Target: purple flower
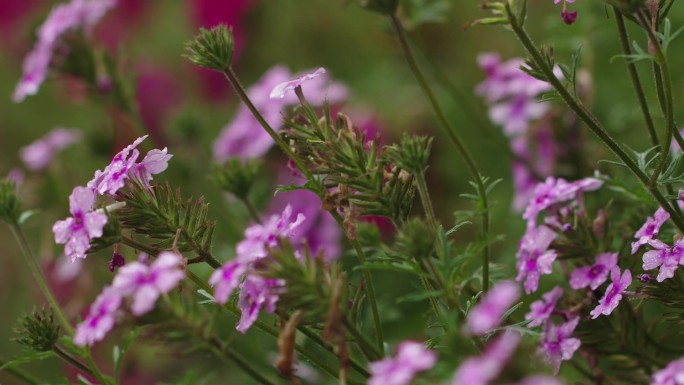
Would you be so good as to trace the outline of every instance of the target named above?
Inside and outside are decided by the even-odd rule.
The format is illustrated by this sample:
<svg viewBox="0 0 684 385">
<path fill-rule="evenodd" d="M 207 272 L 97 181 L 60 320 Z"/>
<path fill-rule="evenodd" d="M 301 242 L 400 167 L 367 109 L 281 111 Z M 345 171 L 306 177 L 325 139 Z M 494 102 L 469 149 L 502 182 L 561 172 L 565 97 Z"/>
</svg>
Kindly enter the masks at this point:
<svg viewBox="0 0 684 385">
<path fill-rule="evenodd" d="M 241 317 L 236 328 L 239 332 L 244 333 L 251 327 L 258 317 L 259 312 L 263 309 L 270 313 L 275 312 L 278 299 L 277 289 L 285 286 L 282 280 L 264 278 L 257 275 L 248 275 L 240 287 L 240 294 L 238 300 L 238 307 L 241 311 Z"/>
<path fill-rule="evenodd" d="M 110 272 L 114 272 L 116 268 L 117 267 L 121 267 L 125 265 L 125 259 L 122 255 L 115 251 L 113 254 L 112 258 L 109 263 L 109 270 Z"/>
<path fill-rule="evenodd" d="M 554 0 L 554 4 L 557 4 L 563 1 L 563 4 L 562 9 L 560 13 L 561 17 L 565 24 L 569 25 L 573 24 L 576 20 L 577 16 L 577 11 L 568 11 L 567 8 L 567 4 L 570 3 L 574 3 L 574 0 Z"/>
<path fill-rule="evenodd" d="M 671 362 L 663 369 L 654 373 L 650 385 L 684 385 L 684 358 L 680 358 Z"/>
<path fill-rule="evenodd" d="M 168 292 L 175 288 L 185 275 L 182 258 L 178 253 L 166 251 L 159 254 L 152 264 L 149 266 L 138 261 L 132 262 L 120 268 L 116 276 L 113 281 L 112 287 L 116 290 L 123 296 L 130 296 L 134 299 L 130 309 L 134 315 L 138 316 L 148 312 L 153 308 L 156 301 L 160 295 Z"/>
<path fill-rule="evenodd" d="M 293 80 L 286 81 L 275 86 L 270 93 L 269 96 L 272 99 L 283 99 L 288 92 L 289 91 L 294 91 L 297 87 L 301 87 L 304 82 L 311 80 L 321 75 L 326 73 L 325 68 L 318 68 L 317 70 L 311 73 L 306 74 Z"/>
<path fill-rule="evenodd" d="M 166 170 L 168 166 L 168 162 L 172 157 L 174 155 L 168 154 L 167 147 L 162 150 L 154 149 L 148 152 L 141 162 L 133 165 L 130 170 L 130 174 L 135 175 L 144 185 L 149 185 L 149 181 L 153 179 L 152 175 L 158 174 Z"/>
<path fill-rule="evenodd" d="M 110 287 L 106 287 L 91 306 L 87 317 L 77 327 L 74 338 L 74 343 L 78 346 L 91 346 L 96 342 L 102 340 L 114 325 L 116 314 L 122 303 L 122 298 L 118 291 Z"/>
<path fill-rule="evenodd" d="M 56 154 L 65 148 L 81 139 L 81 134 L 79 130 L 62 128 L 55 128 L 43 137 L 20 150 L 20 157 L 28 169 L 36 171 L 43 169 L 49 165 Z"/>
<path fill-rule="evenodd" d="M 560 365 L 562 360 L 570 360 L 581 344 L 580 340 L 571 336 L 579 321 L 577 317 L 567 322 L 559 325 L 547 322 L 543 333 L 541 339 L 539 351 L 553 368 L 555 373 L 559 372 Z"/>
<path fill-rule="evenodd" d="M 634 237 L 638 240 L 632 243 L 632 254 L 635 254 L 642 245 L 649 243 L 650 240 L 656 239 L 662 224 L 668 220 L 670 216 L 661 206 L 656 211 L 653 217 L 648 217 L 646 221 L 639 230 L 635 233 Z"/>
<path fill-rule="evenodd" d="M 661 266 L 656 281 L 661 282 L 674 276 L 674 272 L 680 264 L 682 264 L 684 256 L 684 239 L 679 239 L 672 247 L 659 240 L 651 240 L 647 243 L 656 249 L 647 252 L 642 256 L 644 270 L 651 270 Z"/>
<path fill-rule="evenodd" d="M 620 277 L 620 268 L 616 266 L 611 269 L 611 278 L 612 282 L 608 287 L 603 297 L 599 301 L 599 305 L 590 312 L 593 320 L 602 314 L 606 315 L 610 315 L 612 312 L 618 305 L 622 298 L 622 294 L 632 282 L 632 278 L 631 271 L 626 269 Z"/>
<path fill-rule="evenodd" d="M 400 344 L 395 358 L 388 358 L 378 361 L 370 363 L 370 368 L 371 376 L 366 385 L 410 385 L 417 372 L 428 370 L 434 366 L 437 360 L 436 353 L 426 348 L 422 343 L 411 341 L 405 341 Z"/>
<path fill-rule="evenodd" d="M 548 249 L 552 241 L 556 238 L 556 234 L 546 226 L 540 226 L 535 228 L 528 228 L 520 242 L 517 257 L 518 261 L 516 266 L 518 270 L 517 282 L 525 279 L 524 285 L 525 290 L 528 294 L 537 290 L 539 279 L 542 274 L 550 274 L 552 271 L 552 264 L 557 256 L 556 252 Z"/>
<path fill-rule="evenodd" d="M 14 92 L 13 99 L 17 103 L 23 101 L 26 96 L 35 94 L 46 77 L 53 54 L 58 47 L 61 37 L 68 31 L 81 28 L 88 32 L 95 26 L 108 10 L 116 4 L 116 0 L 93 0 L 89 1 L 79 0 L 73 0 L 68 3 L 55 6 L 37 32 L 37 41 L 35 45 L 25 58 L 23 64 L 23 75 Z"/>
<path fill-rule="evenodd" d="M 129 172 L 134 166 L 136 161 L 140 154 L 136 147 L 148 137 L 146 135 L 137 139 L 131 144 L 116 154 L 109 165 L 103 171 L 97 170 L 94 179 L 88 182 L 88 186 L 94 189 L 100 194 L 106 194 L 113 195 L 121 188 L 125 185 L 125 181 L 129 176 Z"/>
<path fill-rule="evenodd" d="M 519 94 L 505 102 L 492 105 L 489 109 L 489 117 L 492 122 L 503 127 L 504 133 L 508 136 L 513 136 L 523 134 L 527 131 L 531 120 L 535 120 L 540 118 L 549 111 L 550 107 L 548 104 L 539 102 L 524 94 Z"/>
<path fill-rule="evenodd" d="M 577 290 L 588 286 L 593 290 L 595 290 L 607 280 L 609 273 L 613 267 L 617 266 L 618 253 L 600 253 L 595 260 L 595 264 L 589 267 L 581 267 L 574 270 L 571 275 L 569 283 L 571 288 Z"/>
<path fill-rule="evenodd" d="M 481 301 L 468 313 L 467 320 L 467 329 L 472 333 L 476 335 L 481 335 L 487 333 L 500 324 L 505 313 L 520 297 L 520 290 L 518 284 L 511 281 L 503 281 L 498 284 L 482 297 Z"/>
<path fill-rule="evenodd" d="M 451 385 L 486 385 L 493 380 L 496 379 L 505 366 L 519 344 L 520 336 L 518 333 L 508 331 L 490 343 L 486 348 L 482 356 L 468 358 L 458 368 Z"/>
<path fill-rule="evenodd" d="M 563 296 L 563 289 L 557 286 L 551 291 L 546 293 L 542 296 L 542 300 L 535 301 L 530 306 L 530 312 L 525 317 L 526 320 L 532 320 L 527 326 L 530 327 L 534 327 L 540 325 L 549 319 L 556 306 L 557 301 Z"/>
<path fill-rule="evenodd" d="M 72 261 L 78 258 L 85 258 L 91 239 L 102 236 L 103 230 L 108 218 L 104 213 L 97 211 L 91 211 L 95 203 L 96 197 L 95 193 L 89 188 L 79 186 L 74 188 L 69 198 L 71 217 L 58 221 L 54 224 L 52 229 L 55 236 L 55 242 L 59 244 L 65 244 L 65 255 L 71 257 Z"/>
<path fill-rule="evenodd" d="M 222 163 L 231 157 L 252 158 L 263 156 L 273 146 L 274 141 L 246 107 L 241 105 L 238 110 L 233 121 L 223 129 L 214 143 L 213 148 L 214 158 L 217 162 Z M 285 66 L 275 66 L 265 73 L 259 81 L 247 90 L 247 94 L 269 125 L 277 132 L 282 128 L 283 115 L 287 106 L 298 104 L 299 101 L 296 96 L 290 93 L 285 95 L 280 99 L 271 99 L 269 96 L 273 88 L 279 84 L 290 80 L 293 76 Z M 347 96 L 348 92 L 345 86 L 338 83 L 334 83 L 328 87 L 329 78 L 325 75 L 314 78 L 301 86 L 310 104 L 316 106 L 323 105 L 326 99 L 333 103 L 343 101 Z"/>
<path fill-rule="evenodd" d="M 587 178 L 572 182 L 568 182 L 561 178 L 548 177 L 545 182 L 539 183 L 535 189 L 533 199 L 531 199 L 522 217 L 528 221 L 528 226 L 533 226 L 539 213 L 555 204 L 577 199 L 582 192 L 598 190 L 604 182 L 599 179 L 595 178 Z"/>
<path fill-rule="evenodd" d="M 234 260 L 226 263 L 214 272 L 211 276 L 209 282 L 214 288 L 214 297 L 216 302 L 220 304 L 225 304 L 228 300 L 233 292 L 239 285 L 242 277 L 247 270 L 247 265 L 236 260 Z"/>
</svg>

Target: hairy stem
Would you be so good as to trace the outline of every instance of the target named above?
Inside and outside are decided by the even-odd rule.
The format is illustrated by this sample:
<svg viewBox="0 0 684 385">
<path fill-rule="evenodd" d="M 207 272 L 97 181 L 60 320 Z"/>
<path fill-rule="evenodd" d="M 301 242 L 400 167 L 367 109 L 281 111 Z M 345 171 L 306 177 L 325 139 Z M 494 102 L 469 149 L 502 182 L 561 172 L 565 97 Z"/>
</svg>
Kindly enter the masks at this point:
<svg viewBox="0 0 684 385">
<path fill-rule="evenodd" d="M 436 234 L 437 229 L 439 225 L 435 215 L 434 209 L 429 195 L 424 171 L 415 175 L 415 180 L 421 201 L 425 214 L 428 219 L 433 230 Z"/>
<path fill-rule="evenodd" d="M 96 377 L 94 373 L 85 365 L 68 354 L 62 350 L 59 346 L 55 345 L 53 348 L 54 353 L 68 364 L 79 370 L 84 373 L 92 377 Z"/>
<path fill-rule="evenodd" d="M 410 46 L 407 40 L 404 29 L 396 15 L 392 15 L 390 18 L 393 28 L 398 39 L 403 53 L 410 68 L 424 93 L 428 99 L 440 123 L 464 160 L 477 186 L 478 194 L 482 204 L 482 239 L 486 242 L 483 248 L 482 263 L 482 291 L 487 293 L 489 281 L 489 247 L 488 243 L 489 223 L 489 211 L 487 194 L 482 175 L 475 161 L 462 140 L 454 128 L 450 124 L 438 102 L 436 97 L 425 78 L 416 61 Z"/>
<path fill-rule="evenodd" d="M 505 3 L 506 10 L 510 24 L 512 29 L 531 57 L 534 62 L 543 72 L 549 82 L 568 106 L 587 126 L 625 165 L 637 178 L 658 203 L 665 210 L 670 214 L 670 218 L 679 231 L 684 232 L 684 221 L 678 211 L 674 209 L 656 186 L 650 186 L 648 176 L 640 170 L 638 166 L 602 126 L 591 112 L 573 97 L 553 73 L 553 69 L 548 66 L 544 60 L 540 52 L 531 39 L 524 28 L 520 26 L 516 17 L 510 8 L 509 4 Z"/>
</svg>

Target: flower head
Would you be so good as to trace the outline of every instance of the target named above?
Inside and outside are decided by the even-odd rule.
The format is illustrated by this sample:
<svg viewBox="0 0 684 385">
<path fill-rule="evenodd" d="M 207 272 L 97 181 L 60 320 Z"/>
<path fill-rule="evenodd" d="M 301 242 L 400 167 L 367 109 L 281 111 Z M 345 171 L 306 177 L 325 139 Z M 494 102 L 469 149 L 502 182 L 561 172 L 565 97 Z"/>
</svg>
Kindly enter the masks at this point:
<svg viewBox="0 0 684 385">
<path fill-rule="evenodd" d="M 652 381 L 650 385 L 680 385 L 684 384 L 684 358 L 680 358 L 671 362 L 664 368 L 658 371 L 653 374 Z"/>
<path fill-rule="evenodd" d="M 20 157 L 28 169 L 36 171 L 43 169 L 51 163 L 54 157 L 58 152 L 81 139 L 81 134 L 79 130 L 62 128 L 55 128 L 43 137 L 20 150 Z"/>
<path fill-rule="evenodd" d="M 482 356 L 468 358 L 458 368 L 453 381 L 451 385 L 488 385 L 492 380 L 496 379 L 505 366 L 519 344 L 520 336 L 517 332 L 506 332 L 488 344 Z"/>
<path fill-rule="evenodd" d="M 524 212 L 523 216 L 528 222 L 528 226 L 533 226 L 536 222 L 536 218 L 540 212 L 554 205 L 568 201 L 577 199 L 582 192 L 598 190 L 602 185 L 603 181 L 596 178 L 587 178 L 572 182 L 568 182 L 561 178 L 548 177 L 545 182 L 539 183 L 535 189 L 534 195 Z"/>
<path fill-rule="evenodd" d="M 239 332 L 244 333 L 251 327 L 256 320 L 261 310 L 271 313 L 275 312 L 278 299 L 277 289 L 283 287 L 284 283 L 282 280 L 264 278 L 257 275 L 248 275 L 240 287 L 240 293 L 238 301 L 238 307 L 241 311 L 241 317 L 236 328 Z"/>
<path fill-rule="evenodd" d="M 520 242 L 517 256 L 518 260 L 517 265 L 518 272 L 517 281 L 525 280 L 524 284 L 525 290 L 528 294 L 537 290 L 539 279 L 542 274 L 550 274 L 552 270 L 552 264 L 555 260 L 557 256 L 556 252 L 548 249 L 552 241 L 556 238 L 556 234 L 552 230 L 545 226 L 541 226 L 534 228 L 529 228 L 523 237 Z"/>
<path fill-rule="evenodd" d="M 651 240 L 647 243 L 655 249 L 644 253 L 643 258 L 643 270 L 651 270 L 660 267 L 659 273 L 656 279 L 659 283 L 665 280 L 665 279 L 672 278 L 677 267 L 684 262 L 684 239 L 677 240 L 672 247 L 659 240 Z"/>
<path fill-rule="evenodd" d="M 485 294 L 481 300 L 469 313 L 466 321 L 468 330 L 475 335 L 483 335 L 499 325 L 502 321 L 504 313 L 519 299 L 520 295 L 519 285 L 511 281 L 504 281 L 493 287 L 492 290 Z"/>
<path fill-rule="evenodd" d="M 380 361 L 372 362 L 370 365 L 371 376 L 366 385 L 410 385 L 417 372 L 428 370 L 434 366 L 437 360 L 436 352 L 426 349 L 422 343 L 411 341 L 404 341 L 399 346 L 395 358 L 387 358 Z"/>
<path fill-rule="evenodd" d="M 140 154 L 139 150 L 136 147 L 148 137 L 146 135 L 137 139 L 114 156 L 110 164 L 102 171 L 97 170 L 94 179 L 88 183 L 88 187 L 91 187 L 100 194 L 106 194 L 113 195 L 121 188 L 125 185 L 125 181 L 129 176 L 129 170 L 133 169 L 136 161 Z"/>
<path fill-rule="evenodd" d="M 162 150 L 154 149 L 149 151 L 140 163 L 137 163 L 132 166 L 130 170 L 130 174 L 135 175 L 138 179 L 138 180 L 147 185 L 153 179 L 152 175 L 158 174 L 164 171 L 168 168 L 168 161 L 171 159 L 173 155 L 169 154 L 166 147 Z"/>
<path fill-rule="evenodd" d="M 579 318 L 575 318 L 567 322 L 559 325 L 548 322 L 542 335 L 539 351 L 545 358 L 557 374 L 559 370 L 560 366 L 562 360 L 570 360 L 581 344 L 579 339 L 571 337 L 574 330 L 579 322 Z"/>
<path fill-rule="evenodd" d="M 594 265 L 587 267 L 580 267 L 573 271 L 569 282 L 570 287 L 577 290 L 588 286 L 593 290 L 595 290 L 607 280 L 609 273 L 613 267 L 617 266 L 618 253 L 601 253 L 596 257 Z"/>
<path fill-rule="evenodd" d="M 590 312 L 593 320 L 602 314 L 606 315 L 610 315 L 615 308 L 617 307 L 623 296 L 622 294 L 632 282 L 632 278 L 631 271 L 626 269 L 621 277 L 619 267 L 616 266 L 611 269 L 611 278 L 612 282 L 608 287 L 603 297 L 599 301 L 599 305 Z"/>
<path fill-rule="evenodd" d="M 556 306 L 557 301 L 563 296 L 563 289 L 557 285 L 552 291 L 545 293 L 542 297 L 542 299 L 534 302 L 530 305 L 530 312 L 525 317 L 526 320 L 532 320 L 527 326 L 530 327 L 534 327 L 540 325 L 548 320 Z"/>
<path fill-rule="evenodd" d="M 71 257 L 72 261 L 78 258 L 85 258 L 90 244 L 90 240 L 102 236 L 104 227 L 107 222 L 107 217 L 104 213 L 97 211 L 91 211 L 95 203 L 96 197 L 95 193 L 89 188 L 79 186 L 74 188 L 69 198 L 71 217 L 58 221 L 54 224 L 52 229 L 55 236 L 55 242 L 59 244 L 65 244 L 65 255 Z"/>
<path fill-rule="evenodd" d="M 635 233 L 634 237 L 638 240 L 632 243 L 632 254 L 635 254 L 641 245 L 647 244 L 651 240 L 656 239 L 662 224 L 668 220 L 670 216 L 666 211 L 659 207 L 656 211 L 653 217 L 649 217 L 639 230 Z"/>
<path fill-rule="evenodd" d="M 118 291 L 110 287 L 106 287 L 91 306 L 87 317 L 77 327 L 73 342 L 78 346 L 91 346 L 96 342 L 102 340 L 106 335 L 114 326 L 116 314 L 120 307 L 122 302 L 122 297 Z"/>
</svg>

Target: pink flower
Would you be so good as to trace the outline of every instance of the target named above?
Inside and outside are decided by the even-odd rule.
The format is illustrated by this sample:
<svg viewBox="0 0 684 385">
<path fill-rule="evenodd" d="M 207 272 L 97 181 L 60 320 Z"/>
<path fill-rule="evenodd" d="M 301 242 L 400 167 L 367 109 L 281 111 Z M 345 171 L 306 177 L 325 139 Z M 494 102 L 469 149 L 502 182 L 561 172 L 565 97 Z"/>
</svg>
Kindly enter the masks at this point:
<svg viewBox="0 0 684 385">
<path fill-rule="evenodd" d="M 536 218 L 540 212 L 556 204 L 572 200 L 576 200 L 582 192 L 598 190 L 604 182 L 596 178 L 587 178 L 572 182 L 568 182 L 561 178 L 556 179 L 552 177 L 548 177 L 544 183 L 539 183 L 535 189 L 533 198 L 529 203 L 522 217 L 528 221 L 528 226 L 533 226 L 536 222 Z"/>
<path fill-rule="evenodd" d="M 540 276 L 544 274 L 550 274 L 552 271 L 552 264 L 557 256 L 556 252 L 548 249 L 552 241 L 556 238 L 556 234 L 546 226 L 540 226 L 536 228 L 528 228 L 520 242 L 517 257 L 518 260 L 517 265 L 518 272 L 517 281 L 525 280 L 524 284 L 525 290 L 528 294 L 537 290 Z"/>
<path fill-rule="evenodd" d="M 653 217 L 648 217 L 646 221 L 639 230 L 635 233 L 634 237 L 638 240 L 632 243 L 632 254 L 635 254 L 641 246 L 656 238 L 663 223 L 667 221 L 671 216 L 660 206 L 656 211 Z"/>
<path fill-rule="evenodd" d="M 162 150 L 154 149 L 149 151 L 140 163 L 135 164 L 130 168 L 130 173 L 134 175 L 144 184 L 149 185 L 149 181 L 153 179 L 152 175 L 158 174 L 164 171 L 168 168 L 168 161 L 174 156 L 170 154 L 169 155 L 166 147 Z"/>
<path fill-rule="evenodd" d="M 43 169 L 49 165 L 56 154 L 65 148 L 81 139 L 81 134 L 79 130 L 62 128 L 55 128 L 43 137 L 20 150 L 20 157 L 28 169 L 36 171 Z"/>
<path fill-rule="evenodd" d="M 603 297 L 599 301 L 599 305 L 590 312 L 593 320 L 602 314 L 606 315 L 610 315 L 612 312 L 618 305 L 622 298 L 622 294 L 632 282 L 632 276 L 630 270 L 625 269 L 621 278 L 619 267 L 616 266 L 611 269 L 611 278 L 612 282 L 608 287 Z"/>
<path fill-rule="evenodd" d="M 684 358 L 680 358 L 671 362 L 664 368 L 654 373 L 650 385 L 680 385 L 684 384 Z"/>
<path fill-rule="evenodd" d="M 655 249 L 647 252 L 642 257 L 644 270 L 651 270 L 661 266 L 656 281 L 661 282 L 668 278 L 672 278 L 677 267 L 684 262 L 684 239 L 679 239 L 672 247 L 659 240 L 651 240 L 647 243 Z"/>
<path fill-rule="evenodd" d="M 176 287 L 181 280 L 185 277 L 185 273 L 182 258 L 178 253 L 166 251 L 159 254 L 158 256 L 150 266 L 137 261 L 125 265 L 120 268 L 112 284 L 113 289 L 117 290 L 122 296 L 130 296 L 134 299 L 131 308 L 132 313 L 137 316 L 144 314 L 150 311 L 161 294 L 167 293 Z"/>
<path fill-rule="evenodd" d="M 13 99 L 17 103 L 23 101 L 26 96 L 35 94 L 46 77 L 53 54 L 57 47 L 60 39 L 66 32 L 75 29 L 83 29 L 89 33 L 108 10 L 115 5 L 116 0 L 73 0 L 69 3 L 57 5 L 53 8 L 45 21 L 38 30 L 37 42 L 32 50 L 25 58 L 23 64 L 23 75 L 14 92 Z"/>
<path fill-rule="evenodd" d="M 559 372 L 560 365 L 562 360 L 570 360 L 581 344 L 580 340 L 576 338 L 570 338 L 579 321 L 578 317 L 560 325 L 549 322 L 546 323 L 545 329 L 542 335 L 539 351 L 553 368 L 555 373 Z"/>
<path fill-rule="evenodd" d="M 130 145 L 125 148 L 115 155 L 110 164 L 103 171 L 97 170 L 94 179 L 88 182 L 88 187 L 91 187 L 100 194 L 108 194 L 113 195 L 121 188 L 125 185 L 125 181 L 129 176 L 129 170 L 133 169 L 136 161 L 140 154 L 139 150 L 136 147 L 148 137 L 146 135 L 137 139 Z"/>
<path fill-rule="evenodd" d="M 247 270 L 247 265 L 236 260 L 234 260 L 226 263 L 218 269 L 213 272 L 210 278 L 209 282 L 214 288 L 214 297 L 216 302 L 220 304 L 225 304 L 228 300 L 233 292 L 239 285 L 242 277 Z"/>
<path fill-rule="evenodd" d="M 264 278 L 256 275 L 248 275 L 240 287 L 240 294 L 238 300 L 238 307 L 241 311 L 241 317 L 235 329 L 244 334 L 251 327 L 258 317 L 260 311 L 264 310 L 269 313 L 275 312 L 278 299 L 277 289 L 282 288 L 285 284 L 280 280 Z"/>
<path fill-rule="evenodd" d="M 95 203 L 96 197 L 95 193 L 89 188 L 79 186 L 74 188 L 69 198 L 71 217 L 58 221 L 54 224 L 52 229 L 55 236 L 55 242 L 59 244 L 65 244 L 65 255 L 71 257 L 72 261 L 78 258 L 85 258 L 91 239 L 102 236 L 104 226 L 107 222 L 107 216 L 103 213 L 96 211 L 91 211 Z"/>
<path fill-rule="evenodd" d="M 87 317 L 77 327 L 73 342 L 78 346 L 91 346 L 96 342 L 102 340 L 106 335 L 114 326 L 116 314 L 120 307 L 122 302 L 122 298 L 118 291 L 110 287 L 106 287 L 91 306 Z"/>
<path fill-rule="evenodd" d="M 426 349 L 422 343 L 411 341 L 405 341 L 400 344 L 395 358 L 388 358 L 378 361 L 370 363 L 370 368 L 371 376 L 366 385 L 410 385 L 417 372 L 428 370 L 434 366 L 437 360 L 436 352 Z"/>
<path fill-rule="evenodd" d="M 581 267 L 574 270 L 569 281 L 570 287 L 577 290 L 588 286 L 593 290 L 595 290 L 607 280 L 609 273 L 613 267 L 617 266 L 618 253 L 601 253 L 596 257 L 594 265 L 587 267 Z"/>
<path fill-rule="evenodd" d="M 544 299 L 533 302 L 530 306 L 530 312 L 524 318 L 532 321 L 526 326 L 533 327 L 540 325 L 548 320 L 551 316 L 556 306 L 557 301 L 563 296 L 563 289 L 557 286 L 551 291 L 546 293 L 541 297 Z"/>
<path fill-rule="evenodd" d="M 325 68 L 319 68 L 312 73 L 309 73 L 295 79 L 284 82 L 277 85 L 273 88 L 269 95 L 270 99 L 283 99 L 288 91 L 294 91 L 297 87 L 301 87 L 304 82 L 311 80 L 321 75 L 326 73 Z"/>
<path fill-rule="evenodd" d="M 503 334 L 488 345 L 485 350 L 482 356 L 468 358 L 458 368 L 451 385 L 486 385 L 498 377 L 501 372 L 516 349 L 520 341 L 520 334 L 508 331 Z"/>
<path fill-rule="evenodd" d="M 520 298 L 520 290 L 518 284 L 511 281 L 503 281 L 494 286 L 491 291 L 485 294 L 480 301 L 468 314 L 466 322 L 468 331 L 476 335 L 481 335 L 490 331 L 501 323 L 504 313 Z"/>
</svg>

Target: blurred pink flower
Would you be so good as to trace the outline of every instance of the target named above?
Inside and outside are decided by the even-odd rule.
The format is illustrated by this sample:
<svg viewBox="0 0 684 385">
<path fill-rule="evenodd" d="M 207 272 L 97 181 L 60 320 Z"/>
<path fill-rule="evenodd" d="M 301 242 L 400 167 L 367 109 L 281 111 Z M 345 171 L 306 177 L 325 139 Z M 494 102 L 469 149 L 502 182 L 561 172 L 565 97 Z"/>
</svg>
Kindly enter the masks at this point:
<svg viewBox="0 0 684 385">
<path fill-rule="evenodd" d="M 394 358 L 386 358 L 380 361 L 370 362 L 370 368 L 371 376 L 366 385 L 410 385 L 417 372 L 429 370 L 436 364 L 437 358 L 437 354 L 425 347 L 423 343 L 412 341 L 405 341 L 398 346 L 397 353 Z"/>
<path fill-rule="evenodd" d="M 182 103 L 184 94 L 181 85 L 178 80 L 178 77 L 162 66 L 153 64 L 136 65 L 137 77 L 137 85 L 136 100 L 140 110 L 141 119 L 146 129 L 156 144 L 165 144 L 165 128 L 168 120 Z"/>
<path fill-rule="evenodd" d="M 122 302 L 122 297 L 117 291 L 111 287 L 106 287 L 91 306 L 87 317 L 77 326 L 74 338 L 74 344 L 78 346 L 92 346 L 96 342 L 101 341 L 113 327 L 115 323 L 116 314 L 120 307 Z"/>
<path fill-rule="evenodd" d="M 504 281 L 495 285 L 488 293 L 484 294 L 479 302 L 468 314 L 466 321 L 467 328 L 471 334 L 481 335 L 486 333 L 499 326 L 503 319 L 505 313 L 520 297 L 520 290 L 519 285 L 512 281 Z"/>
<path fill-rule="evenodd" d="M 609 273 L 613 267 L 617 266 L 618 253 L 600 253 L 595 260 L 595 264 L 591 266 L 579 267 L 572 272 L 569 284 L 572 289 L 580 289 L 588 286 L 593 290 L 595 290 L 607 280 Z"/>
<path fill-rule="evenodd" d="M 489 343 L 481 356 L 468 358 L 460 365 L 456 372 L 452 385 L 487 385 L 493 380 L 497 378 L 516 349 L 520 341 L 520 335 L 516 332 L 507 331 Z"/>
<path fill-rule="evenodd" d="M 563 289 L 557 285 L 552 291 L 543 294 L 542 299 L 534 302 L 530 306 L 530 312 L 524 318 L 531 321 L 527 326 L 530 327 L 534 327 L 546 322 L 551 316 L 556 306 L 556 304 L 563 294 Z"/>
<path fill-rule="evenodd" d="M 549 322 L 545 324 L 545 328 L 541 339 L 539 351 L 546 360 L 551 366 L 555 373 L 558 373 L 560 366 L 562 360 L 571 360 L 576 350 L 580 347 L 581 343 L 579 339 L 571 337 L 579 321 L 578 316 L 568 322 L 558 325 Z"/>
<path fill-rule="evenodd" d="M 79 129 L 55 128 L 39 139 L 27 146 L 20 149 L 20 157 L 28 169 L 35 171 L 43 169 L 49 165 L 57 153 L 65 148 L 81 139 L 81 133 Z"/>
<path fill-rule="evenodd" d="M 274 87 L 268 96 L 272 99 L 283 99 L 290 91 L 294 91 L 297 87 L 301 87 L 303 83 L 304 83 L 326 73 L 325 68 L 318 68 L 315 72 L 309 73 L 303 75 L 297 78 L 279 84 Z"/>
</svg>

